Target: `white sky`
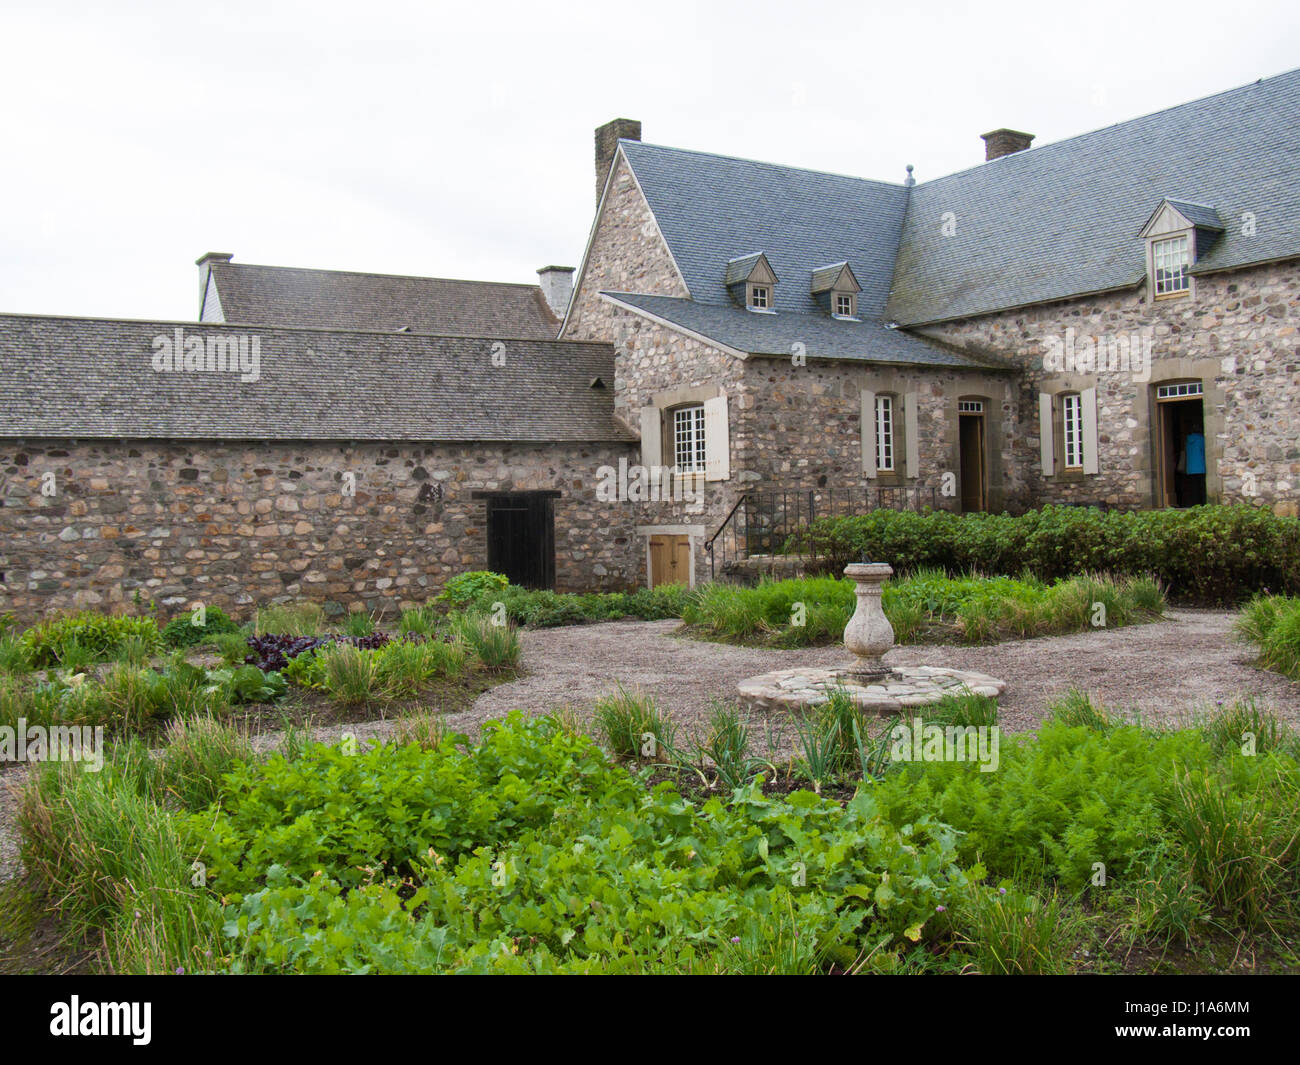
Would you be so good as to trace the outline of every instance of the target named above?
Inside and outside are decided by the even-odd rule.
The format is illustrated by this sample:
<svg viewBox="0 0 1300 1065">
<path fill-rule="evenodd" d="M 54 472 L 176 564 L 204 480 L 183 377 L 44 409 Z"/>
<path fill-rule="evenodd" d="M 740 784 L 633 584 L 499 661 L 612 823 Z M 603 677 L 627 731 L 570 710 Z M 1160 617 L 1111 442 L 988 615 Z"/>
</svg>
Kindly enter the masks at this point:
<svg viewBox="0 0 1300 1065">
<path fill-rule="evenodd" d="M 232 251 L 235 261 L 532 283 L 541 264 L 578 265 L 594 208 L 592 130 L 612 117 L 640 118 L 647 141 L 901 182 L 908 162 L 922 181 L 981 162 L 983 132 L 1003 125 L 1032 132 L 1044 144 L 1300 66 L 1297 4 L 1254 0 L 1160 4 L 1090 0 L 1061 8 L 1047 2 L 933 3 L 779 2 L 577 4 L 483 0 L 449 3 L 97 2 L 2 0 L 0 27 L 0 311 L 191 320 L 197 315 L 197 257 L 206 250 Z"/>
</svg>

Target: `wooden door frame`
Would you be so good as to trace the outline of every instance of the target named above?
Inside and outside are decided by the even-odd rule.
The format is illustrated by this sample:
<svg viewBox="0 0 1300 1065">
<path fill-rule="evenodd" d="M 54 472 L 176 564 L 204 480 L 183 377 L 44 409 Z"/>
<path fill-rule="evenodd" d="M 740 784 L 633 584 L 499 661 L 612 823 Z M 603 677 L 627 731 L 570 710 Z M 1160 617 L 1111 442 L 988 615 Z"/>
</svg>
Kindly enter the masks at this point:
<svg viewBox="0 0 1300 1065">
<path fill-rule="evenodd" d="M 658 525 L 656 526 L 638 526 L 636 532 L 645 538 L 645 558 L 646 588 L 653 588 L 653 577 L 650 542 L 652 536 L 660 535 L 683 536 L 688 537 L 690 559 L 688 587 L 693 589 L 696 585 L 696 559 L 697 547 L 708 533 L 703 525 Z"/>
</svg>

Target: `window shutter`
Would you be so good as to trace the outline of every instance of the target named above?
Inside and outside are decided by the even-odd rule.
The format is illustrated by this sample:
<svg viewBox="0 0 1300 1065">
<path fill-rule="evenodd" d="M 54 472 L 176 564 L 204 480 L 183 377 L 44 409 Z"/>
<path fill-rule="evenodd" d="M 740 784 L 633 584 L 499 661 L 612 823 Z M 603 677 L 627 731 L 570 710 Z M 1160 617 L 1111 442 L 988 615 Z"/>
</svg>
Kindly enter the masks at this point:
<svg viewBox="0 0 1300 1065">
<path fill-rule="evenodd" d="M 641 464 L 648 469 L 662 465 L 661 424 L 661 411 L 652 405 L 640 407 Z"/>
<path fill-rule="evenodd" d="M 1096 392 L 1095 387 L 1081 391 L 1083 443 L 1083 468 L 1085 474 L 1098 474 L 1099 468 L 1097 411 Z"/>
<path fill-rule="evenodd" d="M 875 478 L 877 474 L 876 463 L 876 436 L 875 417 L 876 395 L 874 391 L 863 390 L 861 394 L 861 437 L 863 474 L 869 478 Z"/>
<path fill-rule="evenodd" d="M 704 401 L 705 465 L 705 481 L 729 480 L 729 439 L 727 397 L 722 395 Z"/>
<path fill-rule="evenodd" d="M 915 391 L 904 394 L 904 405 L 905 469 L 903 473 L 905 477 L 913 478 L 919 476 L 918 396 Z"/>
<path fill-rule="evenodd" d="M 1047 477 L 1052 476 L 1054 472 L 1054 432 L 1052 412 L 1052 396 L 1048 393 L 1039 393 L 1040 453 L 1042 471 L 1042 476 Z"/>
</svg>

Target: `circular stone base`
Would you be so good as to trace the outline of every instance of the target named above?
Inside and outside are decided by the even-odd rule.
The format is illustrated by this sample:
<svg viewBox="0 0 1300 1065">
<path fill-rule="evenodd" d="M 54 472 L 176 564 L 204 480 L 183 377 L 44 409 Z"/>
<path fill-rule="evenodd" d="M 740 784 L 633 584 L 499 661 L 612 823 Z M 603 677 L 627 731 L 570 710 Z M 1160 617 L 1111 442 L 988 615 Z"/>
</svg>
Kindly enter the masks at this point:
<svg viewBox="0 0 1300 1065">
<path fill-rule="evenodd" d="M 821 705 L 829 700 L 831 691 L 842 690 L 864 711 L 885 715 L 938 702 L 946 696 L 973 693 L 994 697 L 1005 691 L 1005 682 L 980 672 L 939 667 L 893 667 L 888 676 L 870 684 L 855 680 L 847 669 L 785 669 L 746 679 L 737 686 L 742 704 L 755 709 L 791 709 Z"/>
</svg>

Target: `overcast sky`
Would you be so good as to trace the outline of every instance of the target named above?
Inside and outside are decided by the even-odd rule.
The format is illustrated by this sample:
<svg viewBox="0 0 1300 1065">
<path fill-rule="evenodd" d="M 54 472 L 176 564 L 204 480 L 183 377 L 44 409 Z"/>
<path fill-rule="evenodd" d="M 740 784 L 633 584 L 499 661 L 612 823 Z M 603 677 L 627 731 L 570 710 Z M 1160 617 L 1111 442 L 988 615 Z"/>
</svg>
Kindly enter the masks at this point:
<svg viewBox="0 0 1300 1065">
<path fill-rule="evenodd" d="M 594 4 L 475 2 L 149 3 L 0 0 L 0 212 L 0 311 L 189 320 L 197 316 L 197 257 L 208 249 L 234 253 L 235 261 L 529 283 L 544 263 L 578 264 L 594 212 L 592 129 L 614 116 L 641 119 L 647 141 L 895 181 L 911 162 L 920 181 L 978 164 L 984 156 L 979 134 L 1003 125 L 1035 133 L 1041 145 L 1300 66 L 1296 3 L 1248 0 L 1170 5 L 1094 0 L 1066 6 L 1035 2 L 938 3 L 770 2 Z"/>
</svg>

